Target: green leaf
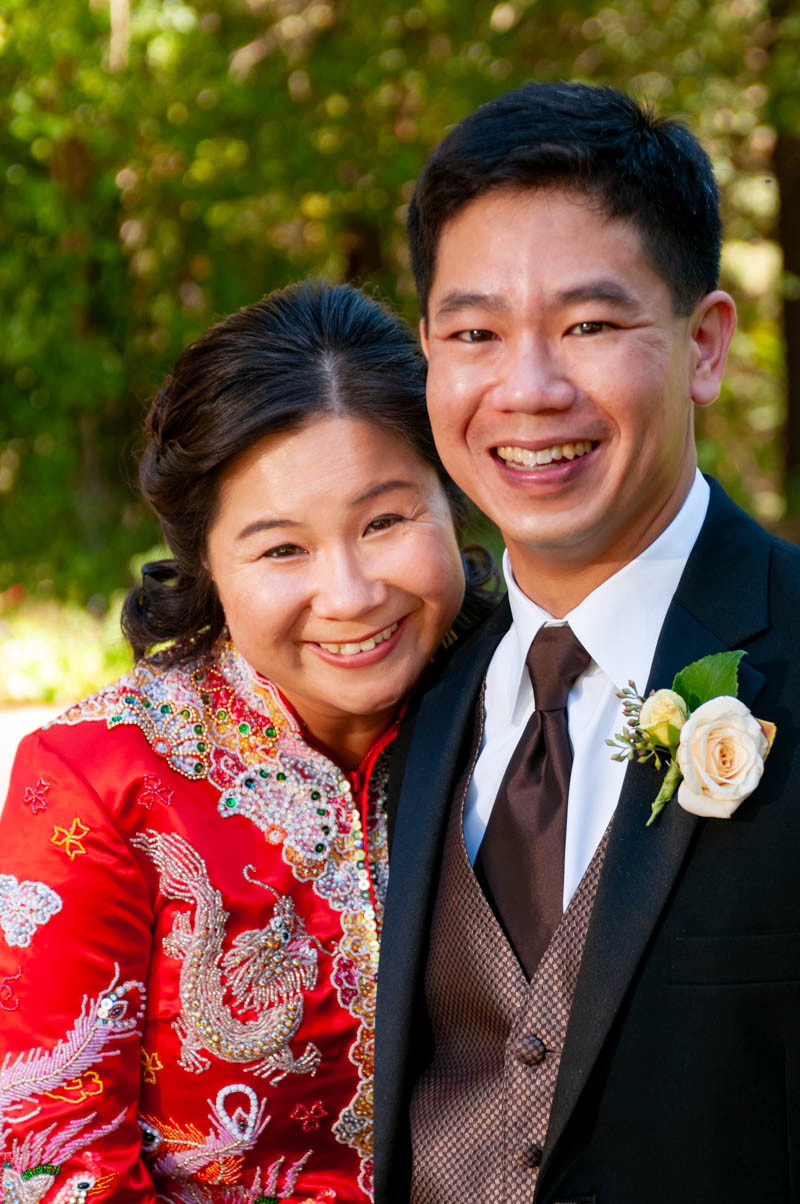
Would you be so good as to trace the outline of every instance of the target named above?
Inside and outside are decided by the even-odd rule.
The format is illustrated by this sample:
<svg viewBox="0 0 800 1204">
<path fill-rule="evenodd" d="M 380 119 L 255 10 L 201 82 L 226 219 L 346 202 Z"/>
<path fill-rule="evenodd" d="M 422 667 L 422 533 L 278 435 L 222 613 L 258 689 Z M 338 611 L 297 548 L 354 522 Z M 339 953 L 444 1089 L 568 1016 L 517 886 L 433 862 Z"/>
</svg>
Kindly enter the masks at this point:
<svg viewBox="0 0 800 1204">
<path fill-rule="evenodd" d="M 651 826 L 665 806 L 667 802 L 671 800 L 683 776 L 676 760 L 672 760 L 657 796 L 652 805 L 650 816 L 645 826 Z"/>
<path fill-rule="evenodd" d="M 691 712 L 703 703 L 715 697 L 726 696 L 738 697 L 738 667 L 740 660 L 747 654 L 742 650 L 734 650 L 728 652 L 712 654 L 692 663 L 677 674 L 673 682 L 672 689 L 684 699 Z"/>
</svg>

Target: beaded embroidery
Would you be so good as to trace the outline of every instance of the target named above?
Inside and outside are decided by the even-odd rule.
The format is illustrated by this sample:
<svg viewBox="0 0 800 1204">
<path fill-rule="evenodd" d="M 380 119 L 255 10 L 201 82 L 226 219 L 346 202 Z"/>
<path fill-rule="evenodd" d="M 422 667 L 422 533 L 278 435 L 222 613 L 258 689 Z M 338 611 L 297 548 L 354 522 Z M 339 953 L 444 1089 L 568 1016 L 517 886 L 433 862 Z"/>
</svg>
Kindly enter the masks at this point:
<svg viewBox="0 0 800 1204">
<path fill-rule="evenodd" d="M 297 1103 L 290 1114 L 292 1118 L 300 1121 L 304 1132 L 319 1130 L 321 1119 L 328 1114 L 321 1101 L 317 1101 L 308 1108 L 305 1104 Z"/>
<path fill-rule="evenodd" d="M 281 1156 L 270 1165 L 262 1178 L 261 1170 L 256 1171 L 254 1178 L 248 1186 L 240 1184 L 236 1185 L 206 1186 L 203 1182 L 170 1183 L 170 1195 L 159 1193 L 159 1200 L 184 1204 L 272 1204 L 292 1197 L 300 1172 L 312 1154 L 310 1150 L 284 1170 L 285 1156 Z"/>
<path fill-rule="evenodd" d="M 141 1051 L 142 1075 L 144 1082 L 150 1085 L 154 1085 L 157 1080 L 157 1072 L 164 1068 L 157 1051 L 149 1055 L 143 1047 Z"/>
<path fill-rule="evenodd" d="M 149 810 L 156 803 L 170 807 L 175 791 L 167 788 L 161 779 L 155 775 L 145 775 L 142 788 L 137 797 L 136 802 Z"/>
<path fill-rule="evenodd" d="M 40 778 L 35 786 L 27 787 L 24 794 L 24 803 L 30 807 L 33 815 L 46 810 L 47 806 L 46 797 L 51 787 L 49 782 L 44 778 Z"/>
<path fill-rule="evenodd" d="M 6 1011 L 16 1011 L 19 1007 L 19 1002 L 10 984 L 18 980 L 21 976 L 21 967 L 19 967 L 16 973 L 8 976 L 0 980 L 0 1008 Z"/>
<path fill-rule="evenodd" d="M 334 952 L 331 976 L 340 1003 L 359 1025 L 349 1056 L 360 1074 L 357 1091 L 334 1125 L 336 1139 L 358 1151 L 362 1167 L 359 1183 L 368 1195 L 371 1191 L 373 1033 L 379 925 L 385 893 L 388 859 L 384 808 L 387 754 L 380 756 L 370 781 L 366 832 L 347 778 L 325 755 L 307 744 L 295 718 L 285 708 L 275 687 L 255 676 L 231 643 L 220 640 L 208 662 L 191 674 L 166 668 L 156 655 L 138 664 L 126 678 L 67 711 L 55 722 L 72 724 L 97 718 L 111 727 L 135 723 L 174 770 L 193 780 L 205 778 L 219 793 L 218 813 L 226 822 L 237 816 L 252 822 L 277 849 L 298 880 L 311 883 L 316 895 L 339 913 L 343 934 Z M 218 1053 L 218 1043 L 195 1046 L 199 1033 L 182 1052 L 198 1074 L 209 1061 L 201 1051 Z M 194 985 L 203 995 L 220 989 L 219 964 L 212 967 L 210 986 Z M 176 951 L 186 935 L 181 931 L 174 933 Z M 197 1071 L 189 1060 L 200 1059 Z"/>
<path fill-rule="evenodd" d="M 79 818 L 75 817 L 69 830 L 55 825 L 51 843 L 62 848 L 72 862 L 77 855 L 86 855 L 86 850 L 83 845 L 83 840 L 90 830 Z"/>
<path fill-rule="evenodd" d="M 46 923 L 56 914 L 62 910 L 63 903 L 59 895 L 44 883 L 33 881 L 20 882 L 13 874 L 0 874 L 0 926 L 9 946 L 28 947 L 36 929 Z"/>
<path fill-rule="evenodd" d="M 72 1104 L 80 1104 L 95 1096 L 102 1094 L 105 1086 L 95 1070 L 87 1070 L 81 1075 L 72 1080 L 64 1086 L 63 1090 L 55 1091 L 48 1091 L 44 1093 L 46 1097 Z"/>
<path fill-rule="evenodd" d="M 4 1116 L 10 1120 L 9 1109 L 42 1094 L 60 1090 L 104 1058 L 119 1053 L 118 1049 L 110 1047 L 112 1041 L 130 1036 L 138 1032 L 139 1023 L 144 1013 L 145 988 L 143 983 L 132 980 L 118 984 L 119 967 L 115 965 L 115 975 L 109 987 L 92 1000 L 84 996 L 80 1013 L 66 1036 L 58 1041 L 52 1050 L 31 1049 L 13 1057 L 9 1052 L 0 1065 L 0 1123 Z M 27 1116 L 35 1116 L 40 1111 L 38 1107 Z M 28 1118 L 18 1117 L 14 1121 Z"/>
<path fill-rule="evenodd" d="M 108 1124 L 85 1133 L 96 1113 L 77 1118 L 66 1124 L 57 1132 L 56 1122 L 36 1133 L 29 1133 L 23 1141 L 15 1140 L 10 1147 L 9 1160 L 4 1161 L 2 1174 L 3 1204 L 37 1204 L 54 1184 L 61 1167 L 67 1160 L 113 1132 L 123 1121 L 125 1114 L 124 1110 Z M 80 1182 L 86 1182 L 86 1195 L 97 1182 L 97 1177 L 87 1172 L 71 1175 L 56 1198 L 65 1202 L 72 1198 L 70 1193 L 79 1188 Z M 92 1154 L 84 1154 L 87 1161 L 92 1159 Z"/>
<path fill-rule="evenodd" d="M 243 1154 L 253 1148 L 271 1118 L 265 1115 L 267 1100 L 259 1100 L 252 1088 L 245 1084 L 236 1083 L 220 1089 L 214 1102 L 209 1101 L 211 1131 L 205 1135 L 194 1125 L 179 1125 L 172 1121 L 162 1122 L 153 1117 L 143 1116 L 139 1121 L 142 1132 L 143 1151 L 154 1177 L 183 1180 L 194 1177 L 205 1183 L 216 1185 L 237 1183 L 241 1173 Z M 228 1100 L 243 1096 L 247 1103 L 231 1107 Z"/>
<path fill-rule="evenodd" d="M 179 1065 L 194 1073 L 203 1073 L 211 1064 L 204 1051 L 227 1062 L 247 1063 L 250 1072 L 277 1082 L 289 1073 L 314 1073 L 319 1063 L 319 1051 L 310 1043 L 298 1058 L 288 1048 L 303 1018 L 303 991 L 313 989 L 317 976 L 317 948 L 309 939 L 289 897 L 276 895 L 272 916 L 266 927 L 239 933 L 226 954 L 222 952 L 229 917 L 219 891 L 211 886 L 205 863 L 188 842 L 176 834 L 161 834 L 151 830 L 132 838 L 132 844 L 146 852 L 160 872 L 161 889 L 166 897 L 194 904 L 193 922 L 188 911 L 176 915 L 172 931 L 163 941 L 166 953 L 183 961 L 180 978 L 181 1013 L 172 1024 L 182 1043 Z M 227 986 L 238 1009 L 258 1009 L 258 1017 L 247 1021 L 237 1019 L 223 999 Z M 245 867 L 244 875 L 252 882 L 251 867 Z"/>
</svg>

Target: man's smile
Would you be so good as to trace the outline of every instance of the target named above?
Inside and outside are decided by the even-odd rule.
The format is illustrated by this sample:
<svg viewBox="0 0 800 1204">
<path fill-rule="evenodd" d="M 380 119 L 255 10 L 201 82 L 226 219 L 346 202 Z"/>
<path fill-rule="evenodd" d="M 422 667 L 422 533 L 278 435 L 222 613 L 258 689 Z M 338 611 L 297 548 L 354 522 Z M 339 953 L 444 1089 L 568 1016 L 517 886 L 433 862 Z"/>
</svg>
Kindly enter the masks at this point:
<svg viewBox="0 0 800 1204">
<path fill-rule="evenodd" d="M 563 459 L 569 461 L 584 456 L 592 450 L 597 443 L 589 440 L 579 440 L 572 442 L 559 443 L 535 450 L 513 445 L 498 446 L 495 454 L 509 466 L 518 469 L 528 469 L 546 466 Z"/>
</svg>

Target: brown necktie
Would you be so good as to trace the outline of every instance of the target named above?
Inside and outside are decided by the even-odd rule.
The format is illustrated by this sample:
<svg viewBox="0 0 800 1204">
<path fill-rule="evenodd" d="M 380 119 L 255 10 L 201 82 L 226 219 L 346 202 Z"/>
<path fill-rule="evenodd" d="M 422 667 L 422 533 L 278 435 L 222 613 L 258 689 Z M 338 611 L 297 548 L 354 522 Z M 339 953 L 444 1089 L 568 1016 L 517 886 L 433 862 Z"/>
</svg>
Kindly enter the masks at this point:
<svg viewBox="0 0 800 1204">
<path fill-rule="evenodd" d="M 533 688 L 535 709 L 513 753 L 499 790 L 476 860 L 476 873 L 529 979 L 533 975 L 562 916 L 566 818 L 572 754 L 568 736 L 566 706 L 568 694 L 579 675 L 589 666 L 591 658 L 567 625 L 541 627 L 530 648 L 526 661 Z"/>
</svg>

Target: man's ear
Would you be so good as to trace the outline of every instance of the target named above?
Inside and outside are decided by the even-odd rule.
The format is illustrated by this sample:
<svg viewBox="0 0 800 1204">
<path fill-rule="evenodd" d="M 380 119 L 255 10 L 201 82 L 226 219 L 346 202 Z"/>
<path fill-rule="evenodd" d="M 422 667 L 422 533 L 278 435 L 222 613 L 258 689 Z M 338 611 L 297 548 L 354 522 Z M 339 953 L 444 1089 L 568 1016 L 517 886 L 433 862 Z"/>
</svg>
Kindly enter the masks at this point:
<svg viewBox="0 0 800 1204">
<path fill-rule="evenodd" d="M 704 297 L 698 304 L 690 320 L 694 354 L 694 362 L 690 387 L 691 397 L 695 404 L 702 406 L 710 405 L 719 395 L 729 347 L 736 325 L 736 310 L 734 300 L 725 291 L 715 290 Z"/>
<path fill-rule="evenodd" d="M 429 340 L 427 330 L 427 322 L 424 316 L 420 319 L 419 328 L 419 333 L 421 348 L 427 361 L 429 358 Z"/>
</svg>

